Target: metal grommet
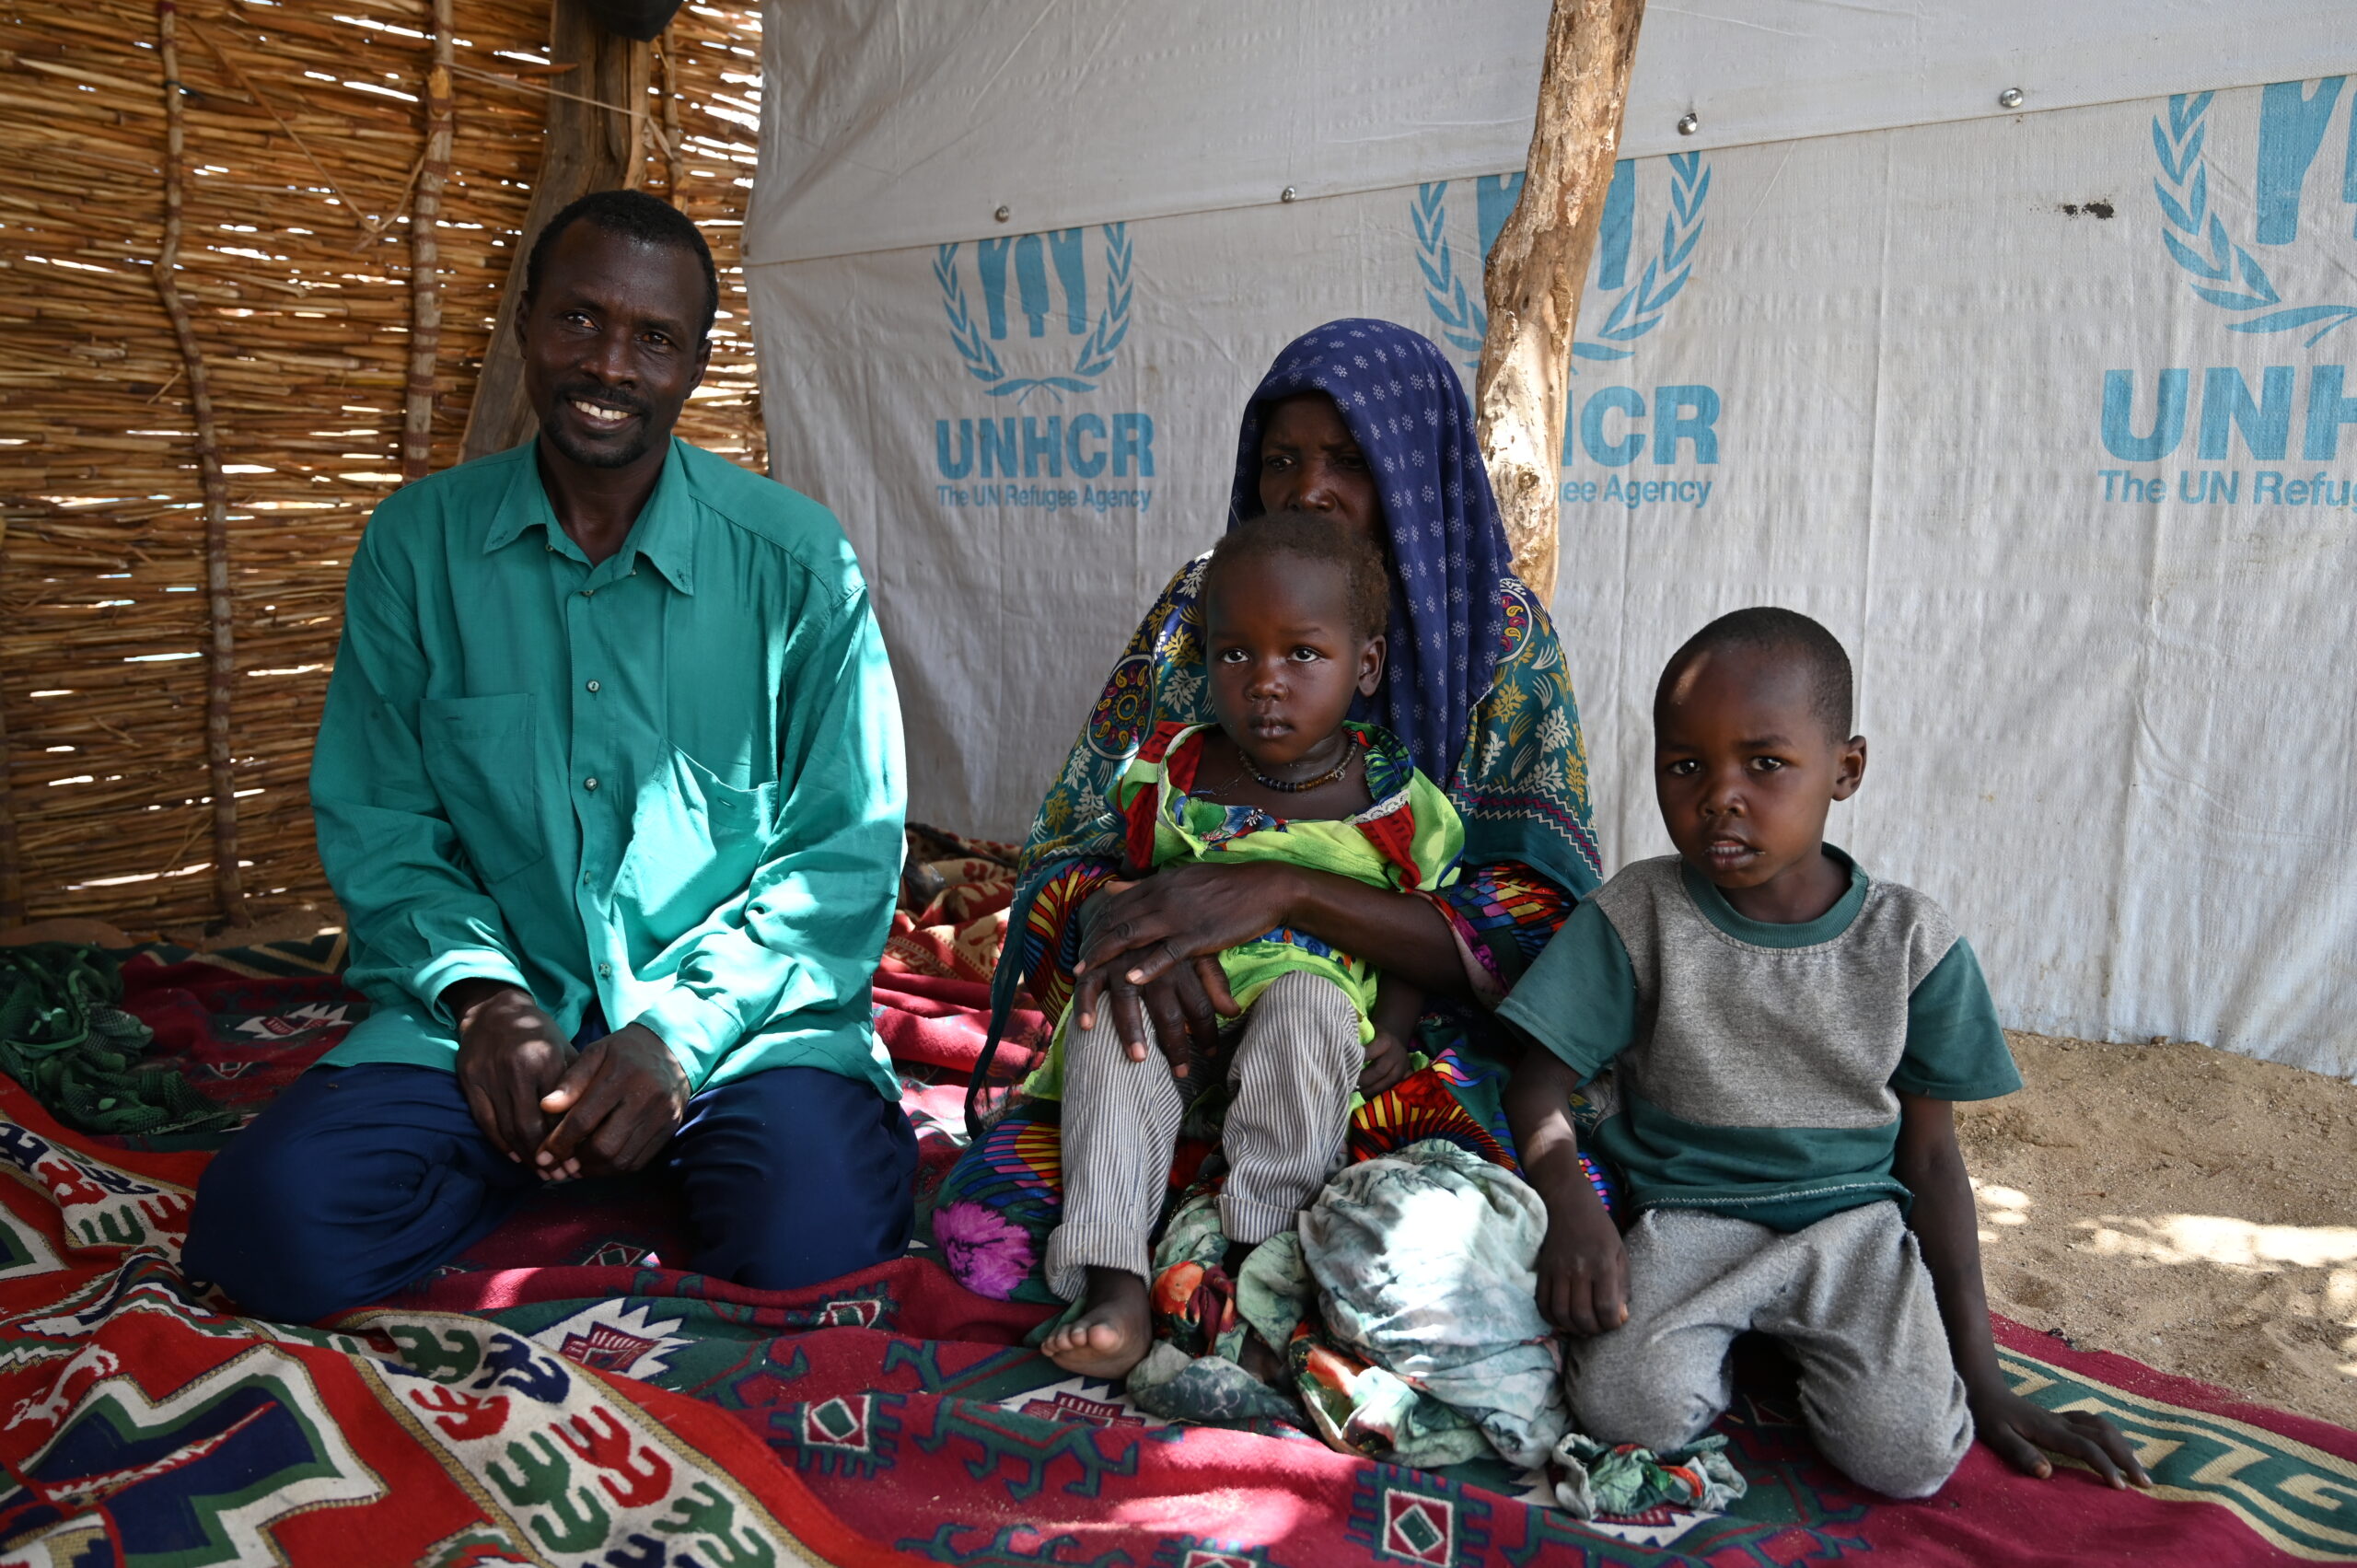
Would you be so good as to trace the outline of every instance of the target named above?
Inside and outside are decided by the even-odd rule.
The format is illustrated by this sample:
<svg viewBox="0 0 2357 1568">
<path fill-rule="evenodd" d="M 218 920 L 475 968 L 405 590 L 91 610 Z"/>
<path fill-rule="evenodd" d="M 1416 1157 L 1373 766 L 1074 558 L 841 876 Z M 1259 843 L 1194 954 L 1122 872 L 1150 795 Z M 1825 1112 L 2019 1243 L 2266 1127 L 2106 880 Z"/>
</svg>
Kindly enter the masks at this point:
<svg viewBox="0 0 2357 1568">
<path fill-rule="evenodd" d="M 993 215 L 994 220 L 1002 224 L 1009 221 L 1011 217 L 1011 210 L 1008 205 L 1001 204 L 995 210 Z"/>
<path fill-rule="evenodd" d="M 1699 113 L 1689 110 L 1677 122 L 1676 129 L 1679 134 L 1689 136 L 1698 134 L 1700 127 Z"/>
<path fill-rule="evenodd" d="M 2009 110 L 2020 108 L 2026 100 L 2026 95 L 2020 87 L 2009 87 L 2000 93 L 1997 100 L 2000 106 Z"/>
<path fill-rule="evenodd" d="M 1289 185 L 1283 189 L 1280 195 L 1280 201 L 1285 203 L 1292 203 L 1298 199 L 1297 190 L 1295 186 Z"/>
</svg>

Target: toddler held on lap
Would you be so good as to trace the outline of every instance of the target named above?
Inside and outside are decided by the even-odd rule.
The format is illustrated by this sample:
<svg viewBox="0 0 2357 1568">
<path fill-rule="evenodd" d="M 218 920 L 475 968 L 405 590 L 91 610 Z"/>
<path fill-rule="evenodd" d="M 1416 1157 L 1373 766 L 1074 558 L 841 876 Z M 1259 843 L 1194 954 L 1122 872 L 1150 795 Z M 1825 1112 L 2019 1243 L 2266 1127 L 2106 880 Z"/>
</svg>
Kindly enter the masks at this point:
<svg viewBox="0 0 2357 1568">
<path fill-rule="evenodd" d="M 1125 1046 L 1115 1009 L 1139 1005 L 1124 977 L 1084 972 L 1033 1093 L 1061 1093 L 1064 1212 L 1045 1255 L 1050 1287 L 1082 1309 L 1044 1342 L 1044 1353 L 1069 1370 L 1110 1379 L 1125 1376 L 1151 1345 L 1150 1243 L 1187 1103 L 1222 1072 L 1232 1094 L 1221 1139 L 1229 1171 L 1218 1203 L 1232 1271 L 1252 1246 L 1288 1229 L 1341 1161 L 1353 1092 L 1378 1093 L 1406 1074 L 1422 994 L 1318 940 L 1281 926 L 1204 962 L 1206 987 L 1222 1016 L 1244 1018 L 1216 1060 L 1195 1056 L 1190 1037 Z M 1147 739 L 1112 794 L 1128 825 L 1125 877 L 1177 862 L 1285 861 L 1399 890 L 1431 890 L 1450 879 L 1464 835 L 1457 812 L 1389 733 L 1347 719 L 1354 699 L 1376 691 L 1384 671 L 1389 580 L 1375 541 L 1322 517 L 1277 511 L 1243 523 L 1220 540 L 1204 575 L 1204 672 L 1217 726 L 1166 725 Z"/>
<path fill-rule="evenodd" d="M 1630 865 L 1579 907 L 1500 1010 L 1536 1043 L 1515 1071 L 1505 1104 L 1527 1179 L 1547 1202 L 1548 1234 L 1538 1262 L 1540 1309 L 1567 1334 L 1565 1379 L 1574 1415 L 1595 1439 L 1672 1450 L 1698 1439 L 1731 1400 L 1731 1342 L 1747 1330 L 1771 1335 L 1797 1365 L 1804 1417 L 1826 1458 L 1861 1484 L 1903 1498 L 1937 1492 L 1978 1434 L 2021 1470 L 2049 1476 L 2048 1449 L 2079 1461 L 2113 1485 L 2151 1483 L 2119 1431 L 2096 1415 L 2048 1411 L 2010 1390 L 1992 1345 L 1980 1266 L 1974 1202 L 1955 1133 L 1951 1103 L 2009 1094 L 2020 1085 L 1974 955 L 1939 907 L 1914 890 L 1875 879 L 1822 837 L 1829 806 L 1859 789 L 1868 749 L 1852 726 L 1851 663 L 1829 632 L 1794 611 L 1754 608 L 1713 621 L 1672 656 L 1655 696 L 1656 796 L 1678 854 Z M 1580 1170 L 1567 1096 L 1608 1065 L 1616 1065 L 1620 1106 L 1595 1132 L 1596 1151 L 1620 1169 L 1634 1222 L 1623 1238 Z"/>
</svg>

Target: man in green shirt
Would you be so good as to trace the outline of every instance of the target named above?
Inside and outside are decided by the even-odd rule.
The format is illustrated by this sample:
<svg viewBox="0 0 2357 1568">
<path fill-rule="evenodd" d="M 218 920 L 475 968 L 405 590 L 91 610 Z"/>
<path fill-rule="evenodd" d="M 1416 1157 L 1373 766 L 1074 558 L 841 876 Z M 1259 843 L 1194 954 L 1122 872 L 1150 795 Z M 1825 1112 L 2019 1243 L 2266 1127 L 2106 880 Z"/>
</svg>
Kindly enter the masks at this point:
<svg viewBox="0 0 2357 1568">
<path fill-rule="evenodd" d="M 824 507 L 670 436 L 706 365 L 717 286 L 708 249 L 687 218 L 648 195 L 606 191 L 558 214 L 534 247 L 517 320 L 538 439 L 407 487 L 379 506 L 352 562 L 343 641 L 317 747 L 312 785 L 321 857 L 354 935 L 351 981 L 376 1004 L 370 1016 L 217 1157 L 200 1184 L 184 1260 L 254 1315 L 306 1322 L 401 1289 L 487 1234 L 537 1184 L 660 1167 L 678 1179 L 695 1235 L 692 1257 L 666 1260 L 761 1289 L 807 1285 L 900 1254 L 909 1235 L 915 1149 L 890 1065 L 872 1029 L 869 980 L 888 923 L 901 852 L 904 782 L 896 693 L 856 559 Z"/>
</svg>

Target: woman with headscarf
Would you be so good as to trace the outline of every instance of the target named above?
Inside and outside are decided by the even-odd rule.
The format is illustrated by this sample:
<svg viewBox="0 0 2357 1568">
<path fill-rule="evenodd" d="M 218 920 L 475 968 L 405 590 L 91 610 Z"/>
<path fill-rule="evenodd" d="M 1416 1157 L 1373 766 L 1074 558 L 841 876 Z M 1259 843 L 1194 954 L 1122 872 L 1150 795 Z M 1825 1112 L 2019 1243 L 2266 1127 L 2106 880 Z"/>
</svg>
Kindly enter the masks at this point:
<svg viewBox="0 0 2357 1568">
<path fill-rule="evenodd" d="M 1599 877 L 1577 714 L 1569 670 L 1544 609 L 1515 576 L 1467 399 L 1453 366 L 1427 338 L 1386 321 L 1353 318 L 1323 325 L 1286 346 L 1252 396 L 1242 422 L 1229 526 L 1277 508 L 1310 512 L 1369 533 L 1383 546 L 1392 582 L 1386 677 L 1353 716 L 1387 726 L 1446 793 L 1465 823 L 1460 877 L 1434 893 L 1395 893 L 1346 878 L 1276 864 L 1184 865 L 1132 884 L 1118 880 L 1125 824 L 1109 796 L 1142 741 L 1163 723 L 1209 721 L 1199 594 L 1207 554 L 1186 564 L 1143 619 L 1040 807 L 1028 837 L 994 990 L 994 1039 L 1019 990 L 1053 1018 L 1076 993 L 1109 1005 L 1126 1041 L 1215 1043 L 1218 1023 L 1204 983 L 1221 951 L 1284 925 L 1350 952 L 1423 990 L 1428 999 L 1417 1045 L 1432 1064 L 1382 1098 L 1384 1114 L 1354 1121 L 1353 1153 L 1441 1135 L 1497 1158 L 1509 1140 L 1497 1099 L 1511 1053 L 1486 1016 Z M 960 1157 L 933 1209 L 933 1235 L 953 1273 L 981 1295 L 1049 1301 L 1039 1264 L 1060 1209 L 1057 1105 L 1021 1099 Z"/>
</svg>

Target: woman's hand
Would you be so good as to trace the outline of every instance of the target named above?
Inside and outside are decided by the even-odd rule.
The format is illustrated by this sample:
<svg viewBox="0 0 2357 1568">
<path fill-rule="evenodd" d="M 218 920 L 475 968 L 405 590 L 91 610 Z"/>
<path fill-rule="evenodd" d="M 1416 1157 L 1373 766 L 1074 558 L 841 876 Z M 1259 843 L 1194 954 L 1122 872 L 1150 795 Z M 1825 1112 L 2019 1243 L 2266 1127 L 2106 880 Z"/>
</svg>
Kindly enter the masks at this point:
<svg viewBox="0 0 2357 1568">
<path fill-rule="evenodd" d="M 1169 866 L 1140 883 L 1108 882 L 1093 898 L 1092 928 L 1075 969 L 1074 1016 L 1082 1028 L 1094 1027 L 1098 1008 L 1109 1003 L 1117 1028 L 1132 1060 L 1144 1062 L 1148 1047 L 1158 1046 L 1178 1070 L 1189 1053 L 1190 1041 L 1206 1054 L 1216 1041 L 1218 1017 L 1238 1013 L 1217 959 L 1220 954 L 1285 923 L 1291 900 L 1291 867 L 1271 863 Z"/>
</svg>

